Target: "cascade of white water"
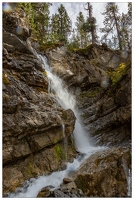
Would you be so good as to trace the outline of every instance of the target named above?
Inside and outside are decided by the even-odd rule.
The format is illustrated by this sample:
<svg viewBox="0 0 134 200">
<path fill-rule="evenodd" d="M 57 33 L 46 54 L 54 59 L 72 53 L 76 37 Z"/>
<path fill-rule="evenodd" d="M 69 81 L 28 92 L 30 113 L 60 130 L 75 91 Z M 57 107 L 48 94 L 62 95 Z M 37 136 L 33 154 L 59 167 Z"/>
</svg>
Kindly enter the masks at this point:
<svg viewBox="0 0 134 200">
<path fill-rule="evenodd" d="M 62 182 L 64 177 L 65 177 L 69 176 L 70 172 L 74 172 L 77 170 L 84 160 L 88 158 L 89 156 L 98 151 L 105 149 L 105 147 L 95 147 L 91 145 L 91 139 L 87 136 L 86 132 L 83 128 L 78 111 L 77 110 L 74 96 L 70 94 L 69 93 L 64 87 L 61 79 L 55 75 L 53 74 L 52 70 L 49 66 L 45 57 L 41 57 L 42 61 L 43 59 L 44 67 L 45 69 L 47 74 L 49 86 L 48 87 L 49 92 L 50 92 L 54 93 L 54 97 L 64 109 L 72 109 L 77 119 L 75 125 L 75 129 L 73 133 L 75 142 L 76 148 L 79 152 L 84 153 L 77 158 L 71 163 L 67 163 L 67 168 L 63 171 L 54 172 L 51 174 L 47 176 L 41 176 L 37 178 L 38 179 L 33 178 L 26 182 L 22 188 L 18 188 L 14 193 L 11 193 L 7 196 L 13 198 L 17 198 L 24 197 L 22 198 L 29 197 L 37 197 L 38 193 L 43 187 L 50 186 L 50 185 L 54 187 L 54 188 L 58 188 Z M 63 135 L 65 130 L 65 129 L 64 125 L 61 120 Z"/>
<path fill-rule="evenodd" d="M 43 59 L 45 70 L 47 74 L 49 85 L 49 90 L 53 92 L 54 93 L 57 100 L 61 106 L 65 109 L 71 109 L 74 113 L 76 117 L 75 129 L 73 134 L 76 147 L 76 149 L 80 152 L 85 153 L 89 151 L 92 147 L 89 136 L 86 133 L 86 132 L 83 127 L 81 123 L 80 117 L 78 112 L 76 108 L 76 104 L 74 96 L 68 92 L 66 88 L 64 86 L 62 81 L 58 76 L 53 73 L 51 68 L 50 67 L 47 62 L 47 58 L 41 56 L 42 61 Z"/>
<path fill-rule="evenodd" d="M 92 152 L 89 154 L 85 154 L 84 156 L 80 156 L 71 163 L 67 163 L 67 167 L 66 170 L 62 171 L 53 172 L 52 174 L 45 176 L 41 176 L 37 178 L 38 179 L 33 178 L 28 181 L 26 181 L 22 188 L 17 188 L 15 192 L 8 195 L 8 197 L 13 198 L 33 198 L 37 197 L 39 191 L 43 188 L 47 186 L 52 186 L 54 187 L 52 190 L 59 188 L 61 183 L 62 183 L 64 177 L 68 177 L 70 174 L 70 172 L 75 172 L 86 158 L 87 158 L 93 153 L 94 153 L 98 150 L 95 151 L 94 149 L 94 152 Z"/>
</svg>

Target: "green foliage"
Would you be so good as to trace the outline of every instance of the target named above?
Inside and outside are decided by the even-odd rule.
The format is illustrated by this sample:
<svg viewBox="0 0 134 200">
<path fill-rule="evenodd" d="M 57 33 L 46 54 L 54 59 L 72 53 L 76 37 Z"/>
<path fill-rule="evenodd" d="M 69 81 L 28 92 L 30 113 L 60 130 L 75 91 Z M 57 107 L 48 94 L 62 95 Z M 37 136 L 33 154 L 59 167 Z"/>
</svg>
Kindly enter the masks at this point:
<svg viewBox="0 0 134 200">
<path fill-rule="evenodd" d="M 45 70 L 43 73 L 46 77 L 47 75 L 46 71 Z"/>
<path fill-rule="evenodd" d="M 49 16 L 49 6 L 52 4 L 48 3 L 43 3 L 43 2 L 41 3 L 19 3 L 19 7 L 21 7 L 24 11 L 26 15 L 26 18 L 33 32 L 33 36 L 34 34 L 36 39 L 37 38 L 40 44 L 43 40 L 47 40 L 47 38 L 49 22 L 50 17 Z"/>
<path fill-rule="evenodd" d="M 89 41 L 89 33 L 83 29 L 83 25 L 85 24 L 85 20 L 82 12 L 79 12 L 79 13 L 76 19 L 76 23 L 75 23 L 77 28 L 76 31 L 76 35 L 78 42 L 80 48 L 84 48 L 86 45 L 87 47 L 87 45 Z"/>
<path fill-rule="evenodd" d="M 91 34 L 91 42 L 92 44 L 96 42 L 96 40 L 98 37 L 96 33 L 96 18 L 93 17 L 93 10 L 92 12 L 93 8 L 92 6 L 88 1 L 87 6 L 88 7 L 84 9 L 88 11 L 88 17 L 86 21 L 83 25 L 83 30 L 86 32 L 90 32 Z"/>
<path fill-rule="evenodd" d="M 52 14 L 51 25 L 51 33 L 53 37 L 54 40 L 55 38 L 55 41 L 60 41 L 66 43 L 67 43 L 68 37 L 69 36 L 71 32 L 72 24 L 67 12 L 64 6 L 63 5 L 62 3 L 58 9 L 58 15 L 57 13 L 53 15 Z"/>
<path fill-rule="evenodd" d="M 126 14 L 122 13 L 121 20 L 121 25 L 120 29 L 121 35 L 121 42 L 123 49 L 127 49 L 131 50 L 132 44 L 132 4 L 130 1 L 128 4 L 128 13 Z"/>
<path fill-rule="evenodd" d="M 55 144 L 55 148 L 56 156 L 57 160 L 59 161 L 66 158 L 65 154 L 61 145 L 57 144 L 56 146 Z"/>
<path fill-rule="evenodd" d="M 27 164 L 26 173 L 27 173 L 29 177 L 37 176 L 38 174 L 38 170 L 35 164 L 31 162 L 29 162 L 28 166 Z"/>
<path fill-rule="evenodd" d="M 80 45 L 79 40 L 80 42 L 78 35 L 76 35 L 73 33 L 71 41 L 67 44 L 67 48 L 68 52 L 75 52 L 76 49 L 79 49 Z"/>
<path fill-rule="evenodd" d="M 93 48 L 96 47 L 97 48 L 100 46 L 96 44 L 91 44 L 89 45 L 84 48 L 80 48 L 75 50 L 75 52 L 79 54 L 80 55 L 85 56 L 86 55 L 87 56 L 91 53 Z"/>
<path fill-rule="evenodd" d="M 39 49 L 41 50 L 39 51 L 44 51 L 45 52 L 48 48 L 50 50 L 51 49 L 62 46 L 64 44 L 61 42 L 57 42 L 47 41 L 49 42 L 44 42 L 40 45 Z"/>
<path fill-rule="evenodd" d="M 103 39 L 106 39 L 109 34 L 113 33 L 114 29 L 116 31 L 117 35 L 118 42 L 120 50 L 122 50 L 122 43 L 121 38 L 120 23 L 121 18 L 120 16 L 118 6 L 113 2 L 114 3 L 109 2 L 111 3 L 107 3 L 106 6 L 105 11 L 101 14 L 104 15 L 105 15 L 104 21 L 103 22 L 105 27 L 100 29 L 101 31 L 102 32 L 106 34 L 103 37 Z"/>
<path fill-rule="evenodd" d="M 118 68 L 114 69 L 114 71 L 107 71 L 107 72 L 109 75 L 112 82 L 112 85 L 114 85 L 120 81 L 122 77 L 126 74 L 126 67 L 125 63 L 121 63 Z"/>
</svg>

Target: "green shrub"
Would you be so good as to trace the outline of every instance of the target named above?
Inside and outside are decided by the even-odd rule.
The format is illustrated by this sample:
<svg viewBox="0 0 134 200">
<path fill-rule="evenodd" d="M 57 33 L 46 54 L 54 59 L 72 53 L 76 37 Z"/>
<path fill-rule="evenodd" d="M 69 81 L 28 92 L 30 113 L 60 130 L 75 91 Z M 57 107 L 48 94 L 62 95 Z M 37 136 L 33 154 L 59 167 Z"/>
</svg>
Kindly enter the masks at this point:
<svg viewBox="0 0 134 200">
<path fill-rule="evenodd" d="M 107 71 L 107 72 L 109 75 L 112 82 L 112 85 L 114 85 L 121 80 L 121 79 L 126 73 L 126 67 L 125 63 L 121 63 L 118 68 L 117 68 L 112 71 Z"/>
</svg>

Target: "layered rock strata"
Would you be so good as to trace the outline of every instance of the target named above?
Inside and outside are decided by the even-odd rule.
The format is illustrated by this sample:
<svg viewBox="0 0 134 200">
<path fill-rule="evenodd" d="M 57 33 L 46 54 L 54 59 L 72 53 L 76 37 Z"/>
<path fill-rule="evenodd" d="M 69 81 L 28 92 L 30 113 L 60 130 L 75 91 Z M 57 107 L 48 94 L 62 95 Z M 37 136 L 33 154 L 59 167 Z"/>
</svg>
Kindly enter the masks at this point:
<svg viewBox="0 0 134 200">
<path fill-rule="evenodd" d="M 27 45 L 27 41 L 29 36 L 29 30 L 27 26 L 22 23 L 24 18 L 15 12 L 13 13 L 4 13 L 3 18 L 3 93 L 3 168 L 3 193 L 12 192 L 18 187 L 23 185 L 24 181 L 32 177 L 36 177 L 40 175 L 47 174 L 64 167 L 67 161 L 72 161 L 76 153 L 71 138 L 71 134 L 73 133 L 75 122 L 75 118 L 74 113 L 70 110 L 66 110 L 62 109 L 55 99 L 48 93 L 48 82 L 45 70 L 39 57 L 35 50 L 30 46 Z M 19 37 L 14 30 L 19 26 L 21 26 L 23 31 Z M 65 128 L 65 132 L 63 135 L 63 124 Z M 66 139 L 66 149 L 64 142 Z"/>
</svg>

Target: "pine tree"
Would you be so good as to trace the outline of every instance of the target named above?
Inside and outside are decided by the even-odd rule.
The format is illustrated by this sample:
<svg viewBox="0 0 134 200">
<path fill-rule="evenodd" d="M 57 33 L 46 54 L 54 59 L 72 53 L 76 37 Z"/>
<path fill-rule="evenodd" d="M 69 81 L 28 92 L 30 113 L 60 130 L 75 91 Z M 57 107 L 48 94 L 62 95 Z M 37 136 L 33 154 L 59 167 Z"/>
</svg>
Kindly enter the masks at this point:
<svg viewBox="0 0 134 200">
<path fill-rule="evenodd" d="M 35 34 L 38 40 L 42 42 L 44 39 L 47 40 L 47 36 L 49 33 L 48 34 L 49 21 L 50 17 L 49 16 L 49 9 L 50 5 L 53 5 L 50 3 L 20 3 L 20 7 L 23 8 L 24 11 L 26 15 L 27 21 L 28 19 L 29 24 L 33 31 L 33 34 Z"/>
<path fill-rule="evenodd" d="M 108 37 L 107 36 L 111 33 L 114 33 L 115 29 L 116 30 L 119 46 L 120 50 L 122 50 L 121 32 L 120 29 L 120 22 L 121 18 L 118 11 L 119 11 L 118 6 L 114 3 L 107 3 L 106 6 L 105 11 L 101 14 L 104 15 L 105 15 L 104 21 L 103 22 L 105 26 L 104 28 L 101 28 L 101 32 L 105 33 L 105 35 L 103 37 L 104 39 Z"/>
<path fill-rule="evenodd" d="M 38 36 L 39 39 L 42 40 L 44 39 L 47 40 L 47 38 L 49 23 L 50 18 L 49 16 L 50 12 L 49 11 L 49 6 L 52 4 L 48 3 L 31 3 L 32 6 L 34 11 L 34 16 L 35 28 L 37 32 Z"/>
<path fill-rule="evenodd" d="M 87 31 L 86 32 L 83 28 L 83 24 L 85 24 L 85 20 L 82 12 L 79 12 L 78 17 L 77 15 L 75 26 L 76 24 L 77 29 L 76 29 L 78 37 L 79 37 L 80 43 L 80 47 L 83 48 L 86 46 L 87 46 L 88 42 L 88 36 L 89 38 Z"/>
<path fill-rule="evenodd" d="M 58 32 L 57 32 L 59 36 L 60 40 L 64 40 L 62 41 L 67 42 L 68 37 L 71 32 L 72 26 L 72 24 L 67 12 L 64 6 L 63 5 L 62 3 L 58 9 L 58 14 L 59 20 L 58 18 L 59 23 Z"/>
<path fill-rule="evenodd" d="M 51 25 L 50 23 L 51 30 L 51 34 L 50 35 L 52 42 L 56 42 L 59 41 L 60 38 L 58 34 L 59 28 L 59 15 L 57 14 L 53 14 L 51 18 Z"/>
<path fill-rule="evenodd" d="M 88 11 L 88 17 L 86 21 L 87 22 L 83 24 L 83 29 L 86 31 L 91 33 L 92 43 L 95 43 L 98 37 L 96 33 L 96 20 L 93 16 L 92 11 L 93 10 L 92 6 L 88 1 L 87 5 L 87 8 L 84 9 Z"/>
<path fill-rule="evenodd" d="M 128 13 L 126 14 L 122 13 L 121 22 L 121 31 L 122 43 L 123 49 L 127 49 L 131 50 L 132 42 L 132 3 L 129 2 L 128 5 Z"/>
<path fill-rule="evenodd" d="M 71 32 L 72 26 L 72 24 L 67 12 L 64 6 L 63 5 L 62 3 L 58 9 L 58 13 L 57 13 L 53 15 L 52 14 L 51 23 L 51 39 L 52 37 L 54 42 L 57 41 L 64 41 L 64 43 L 67 43 L 68 37 Z"/>
<path fill-rule="evenodd" d="M 76 49 L 78 49 L 80 46 L 80 40 L 78 34 L 75 32 L 73 32 L 69 42 L 68 41 L 67 49 L 68 47 L 68 51 L 72 52 L 73 51 Z"/>
</svg>

